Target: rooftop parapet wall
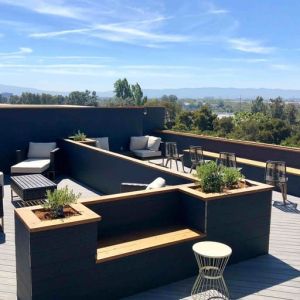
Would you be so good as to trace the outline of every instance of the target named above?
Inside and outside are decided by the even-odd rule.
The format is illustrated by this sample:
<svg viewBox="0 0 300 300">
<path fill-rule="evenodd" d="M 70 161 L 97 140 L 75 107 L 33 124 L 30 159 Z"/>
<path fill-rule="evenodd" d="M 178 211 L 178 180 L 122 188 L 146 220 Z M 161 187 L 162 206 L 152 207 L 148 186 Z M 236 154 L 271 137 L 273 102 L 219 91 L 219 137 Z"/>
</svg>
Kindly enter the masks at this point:
<svg viewBox="0 0 300 300">
<path fill-rule="evenodd" d="M 178 143 L 178 148 L 182 151 L 189 148 L 190 145 L 198 145 L 203 147 L 203 150 L 215 152 L 232 152 L 241 157 L 264 162 L 268 160 L 281 160 L 286 162 L 288 167 L 300 168 L 300 148 L 287 147 L 276 145 L 255 142 L 229 139 L 214 137 L 203 135 L 171 131 L 172 130 L 163 130 L 156 133 L 161 136 L 164 141 L 173 141 Z"/>
<path fill-rule="evenodd" d="M 15 163 L 15 149 L 25 149 L 30 141 L 39 142 L 48 142 L 67 137 L 73 134 L 79 129 L 91 137 L 106 136 L 110 137 L 110 145 L 112 150 L 119 150 L 122 145 L 127 142 L 130 136 L 138 136 L 146 133 L 150 133 L 155 129 L 162 129 L 164 120 L 164 108 L 158 107 L 150 107 L 145 110 L 143 107 L 138 107 L 102 108 L 71 106 L 29 105 L 2 105 L 0 108 L 0 131 L 1 137 L 0 146 L 1 150 L 0 157 L 0 171 L 9 172 L 10 166 Z"/>
</svg>

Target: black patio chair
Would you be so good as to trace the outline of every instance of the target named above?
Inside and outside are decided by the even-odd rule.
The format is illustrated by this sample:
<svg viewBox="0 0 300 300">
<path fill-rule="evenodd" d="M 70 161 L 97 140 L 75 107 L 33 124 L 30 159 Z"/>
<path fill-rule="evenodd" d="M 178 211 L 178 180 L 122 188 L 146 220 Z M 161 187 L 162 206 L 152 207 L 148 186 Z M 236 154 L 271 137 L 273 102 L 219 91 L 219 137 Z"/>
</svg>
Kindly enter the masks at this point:
<svg viewBox="0 0 300 300">
<path fill-rule="evenodd" d="M 224 152 L 220 152 L 219 155 L 219 157 L 217 161 L 219 165 L 226 167 L 237 168 L 236 160 L 236 156 L 235 153 Z"/>
<path fill-rule="evenodd" d="M 268 161 L 266 162 L 265 175 L 265 179 L 266 183 L 274 186 L 275 187 L 279 187 L 281 191 L 284 205 L 286 205 L 287 199 L 287 186 L 288 178 L 286 175 L 286 163 L 283 161 Z"/>
<path fill-rule="evenodd" d="M 168 163 L 170 162 L 170 168 L 172 168 L 172 161 L 174 160 L 176 164 L 176 168 L 178 172 L 179 171 L 178 166 L 178 162 L 179 160 L 182 164 L 182 169 L 185 174 L 183 158 L 184 155 L 178 153 L 177 143 L 175 142 L 165 142 L 165 157 L 166 161 L 165 163 L 165 167 L 168 167 Z"/>
</svg>

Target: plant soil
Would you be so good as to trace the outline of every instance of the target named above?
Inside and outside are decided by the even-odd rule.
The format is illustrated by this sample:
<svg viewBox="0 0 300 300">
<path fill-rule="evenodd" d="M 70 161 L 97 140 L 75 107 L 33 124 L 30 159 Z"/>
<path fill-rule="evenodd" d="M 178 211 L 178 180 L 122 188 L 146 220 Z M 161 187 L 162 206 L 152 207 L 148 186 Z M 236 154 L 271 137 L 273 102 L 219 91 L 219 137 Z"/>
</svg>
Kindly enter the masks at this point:
<svg viewBox="0 0 300 300">
<path fill-rule="evenodd" d="M 247 181 L 241 181 L 237 184 L 238 185 L 232 188 L 224 188 L 222 192 L 223 193 L 225 193 L 230 190 L 234 190 L 241 189 L 253 186 L 253 185 L 246 180 Z M 199 186 L 196 188 L 197 190 L 202 192 L 202 190 Z"/>
<path fill-rule="evenodd" d="M 51 214 L 50 210 L 46 209 L 38 209 L 33 211 L 36 216 L 42 221 L 50 220 L 55 219 L 61 219 L 80 215 L 80 213 L 71 207 L 69 206 L 67 206 L 63 209 L 65 216 L 61 218 L 53 218 L 52 214 Z"/>
</svg>

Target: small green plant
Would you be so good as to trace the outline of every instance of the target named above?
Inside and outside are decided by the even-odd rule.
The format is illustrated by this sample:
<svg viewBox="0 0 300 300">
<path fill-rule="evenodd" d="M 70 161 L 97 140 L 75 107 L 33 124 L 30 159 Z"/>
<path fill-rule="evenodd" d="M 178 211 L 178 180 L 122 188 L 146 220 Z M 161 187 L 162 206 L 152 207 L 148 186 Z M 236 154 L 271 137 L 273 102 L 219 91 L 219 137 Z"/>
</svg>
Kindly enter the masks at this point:
<svg viewBox="0 0 300 300">
<path fill-rule="evenodd" d="M 209 162 L 201 165 L 197 167 L 197 178 L 198 176 L 200 186 L 203 192 L 210 193 L 218 192 L 222 192 L 223 190 L 224 185 L 223 181 L 223 177 L 220 171 L 220 167 L 218 166 L 216 162 L 212 161 Z"/>
<path fill-rule="evenodd" d="M 199 180 L 199 184 L 203 192 L 208 193 L 213 193 L 222 192 L 224 188 L 232 189 L 237 187 L 240 180 L 244 178 L 244 177 L 238 169 L 220 166 L 218 166 L 216 162 L 212 161 L 201 165 L 197 167 L 197 176 Z"/>
<path fill-rule="evenodd" d="M 224 186 L 230 189 L 237 187 L 238 184 L 240 180 L 244 178 L 244 177 L 239 170 L 235 168 L 231 168 L 223 167 L 221 173 L 222 171 Z"/>
<path fill-rule="evenodd" d="M 79 198 L 80 198 L 81 194 L 76 194 L 71 190 L 68 189 L 68 185 L 65 188 L 59 189 L 53 191 L 47 190 L 47 200 L 48 201 L 43 204 L 43 208 L 50 210 L 51 214 L 53 218 L 64 217 L 63 209 L 64 207 L 73 203 L 76 203 Z"/>
<path fill-rule="evenodd" d="M 86 134 L 85 134 L 79 130 L 78 129 L 77 134 L 76 132 L 73 136 L 73 140 L 76 141 L 84 141 L 86 138 L 87 137 Z"/>
</svg>

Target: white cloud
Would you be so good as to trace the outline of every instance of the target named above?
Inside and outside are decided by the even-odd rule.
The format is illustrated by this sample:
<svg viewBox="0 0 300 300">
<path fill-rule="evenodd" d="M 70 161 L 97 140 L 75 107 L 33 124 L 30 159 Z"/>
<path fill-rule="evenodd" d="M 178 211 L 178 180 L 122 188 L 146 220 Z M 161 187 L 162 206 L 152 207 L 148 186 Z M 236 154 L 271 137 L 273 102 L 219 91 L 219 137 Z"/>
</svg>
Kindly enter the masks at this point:
<svg viewBox="0 0 300 300">
<path fill-rule="evenodd" d="M 284 71 L 290 71 L 294 69 L 294 67 L 290 65 L 286 64 L 271 64 L 270 66 L 272 69 Z"/>
<path fill-rule="evenodd" d="M 48 38 L 65 36 L 75 34 L 84 34 L 90 37 L 116 42 L 135 43 L 139 43 L 143 42 L 144 46 L 154 47 L 156 43 L 176 43 L 185 42 L 191 39 L 189 36 L 174 34 L 168 34 L 154 33 L 149 31 L 143 30 L 136 28 L 139 26 L 133 27 L 129 27 L 122 23 L 116 24 L 100 24 L 89 27 L 76 29 L 66 30 L 47 32 L 33 33 L 28 36 L 35 38 Z"/>
<path fill-rule="evenodd" d="M 228 42 L 233 49 L 238 50 L 244 52 L 254 53 L 263 54 L 267 54 L 273 51 L 274 49 L 273 47 L 269 47 L 263 46 L 261 42 L 260 41 L 252 40 L 244 38 L 232 38 L 234 39 L 229 39 Z"/>
<path fill-rule="evenodd" d="M 257 63 L 268 62 L 269 60 L 270 59 L 262 58 L 213 58 L 213 60 L 218 61 L 232 62 L 245 63 L 250 63 L 252 64 Z"/>
<path fill-rule="evenodd" d="M 20 47 L 18 51 L 10 52 L 3 52 L 1 53 L 0 51 L 0 56 L 2 57 L 18 55 L 22 55 L 21 56 L 29 54 L 33 52 L 34 51 L 30 48 L 26 47 Z"/>
<path fill-rule="evenodd" d="M 54 0 L 50 1 L 44 0 L 36 1 L 38 0 L 0 0 L 0 3 L 6 4 L 8 5 L 21 7 L 41 14 L 46 14 L 53 15 L 70 18 L 79 19 L 84 19 L 85 14 L 85 10 L 83 8 L 67 5 L 66 6 L 65 1 L 58 0 Z"/>
<path fill-rule="evenodd" d="M 228 10 L 222 9 L 211 9 L 207 12 L 210 14 L 228 14 L 229 12 Z"/>
</svg>

